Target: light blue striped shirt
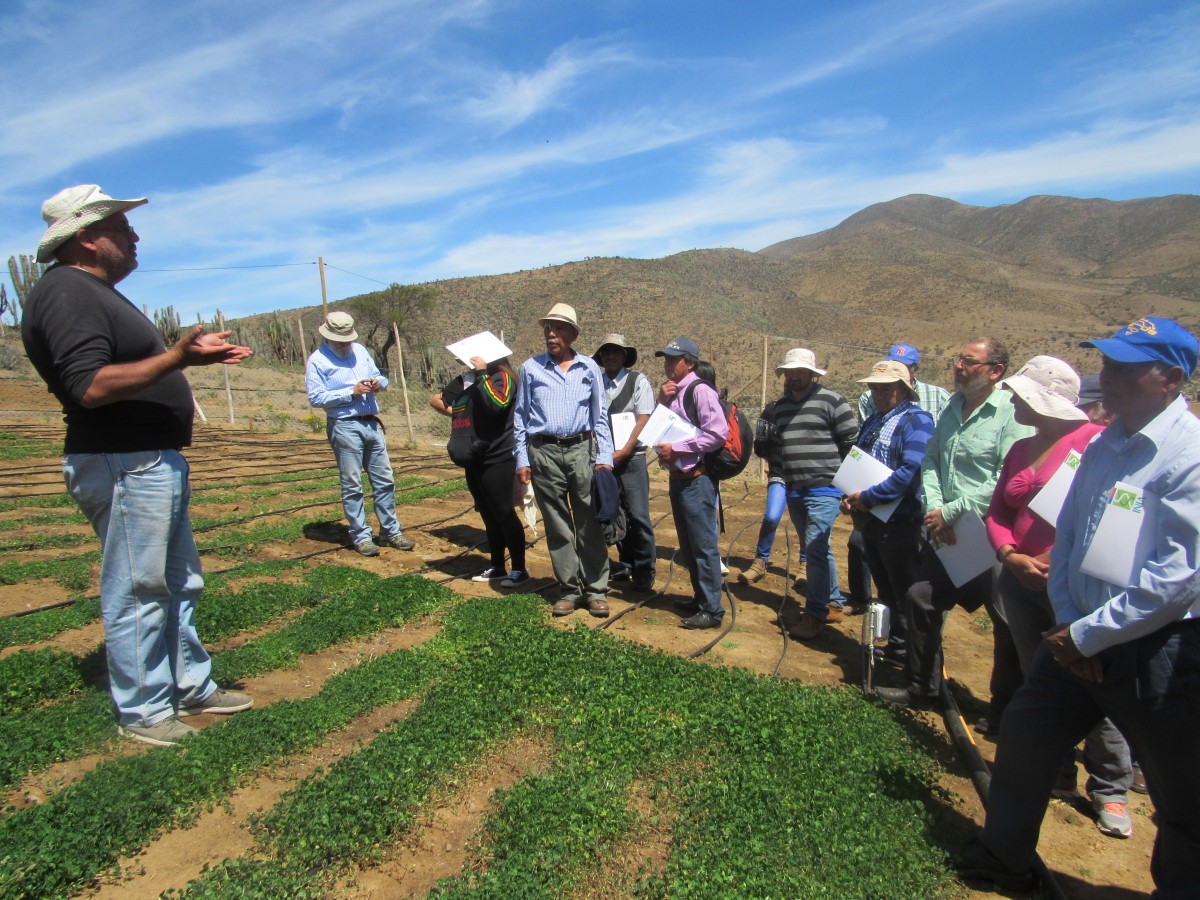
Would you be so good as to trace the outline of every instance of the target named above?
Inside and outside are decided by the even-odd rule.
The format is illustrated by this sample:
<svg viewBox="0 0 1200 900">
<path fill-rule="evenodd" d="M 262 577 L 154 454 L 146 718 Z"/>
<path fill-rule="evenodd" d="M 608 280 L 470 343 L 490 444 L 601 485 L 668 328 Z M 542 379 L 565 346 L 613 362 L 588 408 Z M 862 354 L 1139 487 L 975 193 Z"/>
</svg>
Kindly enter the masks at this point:
<svg viewBox="0 0 1200 900">
<path fill-rule="evenodd" d="M 608 420 L 602 370 L 594 360 L 581 353 L 577 353 L 565 372 L 546 354 L 541 354 L 526 361 L 521 367 L 514 410 L 514 453 L 517 468 L 529 466 L 527 439 L 535 434 L 565 437 L 588 431 L 594 432 L 597 444 L 596 465 L 611 465 L 614 450 Z"/>
<path fill-rule="evenodd" d="M 1059 516 L 1047 587 L 1058 624 L 1071 623 L 1070 635 L 1081 653 L 1090 657 L 1107 648 L 1150 634 L 1179 619 L 1200 617 L 1200 421 L 1189 412 L 1184 398 L 1180 397 L 1140 431 L 1130 436 L 1119 417 L 1088 445 Z M 1117 481 L 1144 488 L 1147 502 L 1155 503 L 1155 547 L 1136 577 L 1136 584 L 1121 587 L 1082 573 L 1080 567 L 1105 509 L 1109 492 Z"/>
<path fill-rule="evenodd" d="M 370 392 L 355 396 L 353 390 L 357 383 L 365 379 L 378 379 L 382 389 L 387 389 L 389 382 L 380 372 L 374 361 L 364 347 L 356 342 L 351 345 L 351 353 L 345 358 L 338 356 L 326 342 L 310 355 L 306 367 L 306 387 L 310 405 L 324 410 L 329 419 L 378 414 L 380 410 L 375 394 Z"/>
</svg>

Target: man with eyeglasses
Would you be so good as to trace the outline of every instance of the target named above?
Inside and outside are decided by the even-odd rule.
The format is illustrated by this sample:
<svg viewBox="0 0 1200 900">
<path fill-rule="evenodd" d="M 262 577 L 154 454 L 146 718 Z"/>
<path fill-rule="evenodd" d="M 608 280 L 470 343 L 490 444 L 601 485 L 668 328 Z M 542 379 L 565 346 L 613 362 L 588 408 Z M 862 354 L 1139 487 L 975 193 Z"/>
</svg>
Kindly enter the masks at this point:
<svg viewBox="0 0 1200 900">
<path fill-rule="evenodd" d="M 96 184 L 67 188 L 45 202 L 41 210 L 48 227 L 38 247 L 37 261 L 53 264 L 32 289 L 23 314 L 22 335 L 28 357 L 63 407 L 66 424 L 64 474 L 68 490 L 94 528 L 102 547 L 100 590 L 110 687 L 121 734 L 151 745 L 170 746 L 197 731 L 180 718 L 203 714 L 231 714 L 251 707 L 250 696 L 221 689 L 212 681 L 210 660 L 195 628 L 194 609 L 204 583 L 189 516 L 189 468 L 179 450 L 191 443 L 194 400 L 183 370 L 191 366 L 238 363 L 252 355 L 250 348 L 228 343 L 231 332 L 207 333 L 198 324 L 168 349 L 155 325 L 114 286 L 137 268 L 137 235 L 125 215 L 148 200 L 116 200 L 104 194 Z"/>
<path fill-rule="evenodd" d="M 1051 552 L 1048 591 L 1057 626 L 1044 634 L 1026 681 L 1007 710 L 997 750 L 985 825 L 978 839 L 966 846 L 955 865 L 964 878 L 991 882 L 1010 890 L 1023 890 L 1033 883 L 1032 866 L 1040 827 L 1063 755 L 1106 716 L 1126 737 L 1145 775 L 1158 826 L 1150 868 L 1158 899 L 1194 898 L 1200 885 L 1200 729 L 1200 437 L 1200 424 L 1180 392 L 1197 366 L 1198 338 L 1175 321 L 1145 316 L 1107 338 L 1082 342 L 1104 354 L 1100 383 L 1104 406 L 1116 419 L 1086 448 L 1057 521 L 1056 540 Z M 1116 548 L 1100 549 L 1114 513 L 1125 515 Z M 1117 566 L 1121 545 L 1134 548 Z"/>
<path fill-rule="evenodd" d="M 1016 424 L 1009 392 L 996 390 L 1009 365 L 1009 351 L 997 337 L 981 337 L 966 343 L 954 361 L 954 386 L 956 391 L 937 422 L 922 465 L 922 485 L 925 497 L 924 527 L 930 540 L 939 544 L 955 544 L 955 524 L 973 509 L 981 518 L 985 515 L 1005 457 L 1013 442 L 1034 433 L 1032 428 Z M 930 544 L 922 546 L 918 581 L 909 589 L 906 600 L 908 619 L 908 651 L 904 667 L 907 687 L 877 687 L 876 694 L 889 703 L 925 708 L 936 705 L 941 683 L 942 661 L 942 631 L 945 615 L 957 604 L 971 612 L 986 604 L 993 621 L 994 658 L 991 688 L 993 717 L 1020 683 L 1020 663 L 1005 624 L 993 605 L 994 567 L 956 588 Z"/>
</svg>

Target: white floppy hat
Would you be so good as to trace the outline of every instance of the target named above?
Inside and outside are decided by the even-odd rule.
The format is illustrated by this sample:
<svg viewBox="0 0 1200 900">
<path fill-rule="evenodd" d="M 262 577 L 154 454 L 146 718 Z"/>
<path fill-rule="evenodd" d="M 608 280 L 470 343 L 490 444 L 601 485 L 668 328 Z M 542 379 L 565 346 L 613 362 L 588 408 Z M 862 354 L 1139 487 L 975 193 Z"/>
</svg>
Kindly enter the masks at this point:
<svg viewBox="0 0 1200 900">
<path fill-rule="evenodd" d="M 912 400 L 917 400 L 919 396 L 911 383 L 909 371 L 906 364 L 893 360 L 886 359 L 875 363 L 867 378 L 857 379 L 858 383 L 873 384 L 901 383 Z"/>
<path fill-rule="evenodd" d="M 36 258 L 39 263 L 51 263 L 54 259 L 54 251 L 81 230 L 112 215 L 146 204 L 147 198 L 124 200 L 115 199 L 103 193 L 98 185 L 88 184 L 64 189 L 46 201 L 42 207 L 42 216 L 48 227 L 39 244 Z"/>
<path fill-rule="evenodd" d="M 570 325 L 575 329 L 577 333 L 580 331 L 579 325 L 574 307 L 564 303 L 555 303 L 549 312 L 539 320 L 539 324 L 543 326 L 549 321 L 554 321 L 563 322 Z"/>
<path fill-rule="evenodd" d="M 1080 380 L 1078 374 L 1065 362 L 1052 356 L 1038 355 L 1029 360 L 1013 375 L 1002 380 L 998 385 L 1011 391 L 1027 403 L 1035 413 L 1050 418 L 1069 421 L 1087 421 L 1087 414 L 1076 407 L 1079 397 Z"/>
<path fill-rule="evenodd" d="M 336 342 L 351 342 L 357 339 L 358 335 L 354 327 L 354 318 L 347 313 L 338 311 L 329 313 L 324 324 L 318 327 L 319 333 L 327 339 Z"/>
<path fill-rule="evenodd" d="M 826 370 L 817 367 L 814 353 L 810 350 L 802 348 L 794 348 L 787 351 L 783 363 L 775 368 L 775 375 L 781 375 L 785 370 L 806 369 L 818 375 L 826 375 Z"/>
</svg>

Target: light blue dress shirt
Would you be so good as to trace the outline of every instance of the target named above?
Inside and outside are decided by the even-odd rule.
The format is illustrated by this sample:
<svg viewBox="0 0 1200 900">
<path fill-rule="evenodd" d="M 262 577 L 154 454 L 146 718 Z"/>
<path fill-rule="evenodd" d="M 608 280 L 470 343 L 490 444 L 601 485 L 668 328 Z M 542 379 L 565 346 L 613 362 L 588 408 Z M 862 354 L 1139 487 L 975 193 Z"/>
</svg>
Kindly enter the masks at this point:
<svg viewBox="0 0 1200 900">
<path fill-rule="evenodd" d="M 1058 519 L 1056 541 L 1052 551 L 1048 590 L 1058 624 L 1071 623 L 1070 634 L 1079 651 L 1090 657 L 1111 646 L 1139 638 L 1182 618 L 1200 617 L 1200 580 L 1196 577 L 1200 559 L 1200 421 L 1189 412 L 1184 398 L 1179 397 L 1139 432 L 1129 435 L 1121 419 L 1114 421 L 1086 449 Z M 1147 502 L 1155 504 L 1155 542 L 1150 557 L 1135 575 L 1135 584 L 1118 586 L 1080 572 L 1080 567 L 1105 509 L 1109 492 L 1117 481 L 1144 488 Z"/>
<path fill-rule="evenodd" d="M 388 388 L 389 380 L 381 374 L 370 354 L 358 343 L 351 344 L 351 353 L 345 358 L 339 356 L 325 343 L 310 355 L 306 368 L 306 387 L 310 405 L 324 410 L 330 419 L 379 414 L 380 408 L 375 394 L 370 392 L 354 396 L 354 386 L 363 379 L 378 379 L 382 390 Z"/>
<path fill-rule="evenodd" d="M 565 372 L 546 354 L 541 354 L 526 361 L 521 367 L 514 410 L 514 454 L 517 468 L 529 467 L 528 439 L 535 435 L 566 437 L 588 431 L 593 432 L 597 443 L 596 465 L 612 466 L 614 449 L 608 420 L 602 370 L 594 360 L 583 354 L 577 353 Z"/>
</svg>

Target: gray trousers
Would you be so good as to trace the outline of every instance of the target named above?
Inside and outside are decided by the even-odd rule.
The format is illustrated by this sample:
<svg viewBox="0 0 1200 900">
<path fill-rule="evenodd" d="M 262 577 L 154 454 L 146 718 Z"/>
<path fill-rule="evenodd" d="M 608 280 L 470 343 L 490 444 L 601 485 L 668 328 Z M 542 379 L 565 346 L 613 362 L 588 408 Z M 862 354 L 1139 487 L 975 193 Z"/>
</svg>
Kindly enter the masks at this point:
<svg viewBox="0 0 1200 900">
<path fill-rule="evenodd" d="M 1036 591 L 1023 586 L 1008 569 L 1003 568 L 997 580 L 998 606 L 1007 622 L 1019 657 L 1022 671 L 1026 676 L 1031 671 L 1034 654 L 1042 640 L 1041 634 L 1054 626 L 1055 621 L 1048 595 L 1045 591 Z M 1104 718 L 1088 735 L 1084 743 L 1083 762 L 1089 777 L 1086 789 L 1094 798 L 1103 798 L 1103 802 L 1127 802 L 1127 793 L 1133 780 L 1130 752 L 1126 740 L 1108 718 Z M 1064 771 L 1074 772 L 1074 753 L 1072 749 Z"/>
<path fill-rule="evenodd" d="M 547 544 L 556 578 L 560 586 L 560 599 L 573 600 L 605 598 L 608 589 L 609 563 L 607 547 L 602 528 L 594 518 L 591 499 L 595 455 L 590 440 L 567 446 L 540 442 L 533 436 L 528 447 L 534 493 L 543 517 Z"/>
</svg>

